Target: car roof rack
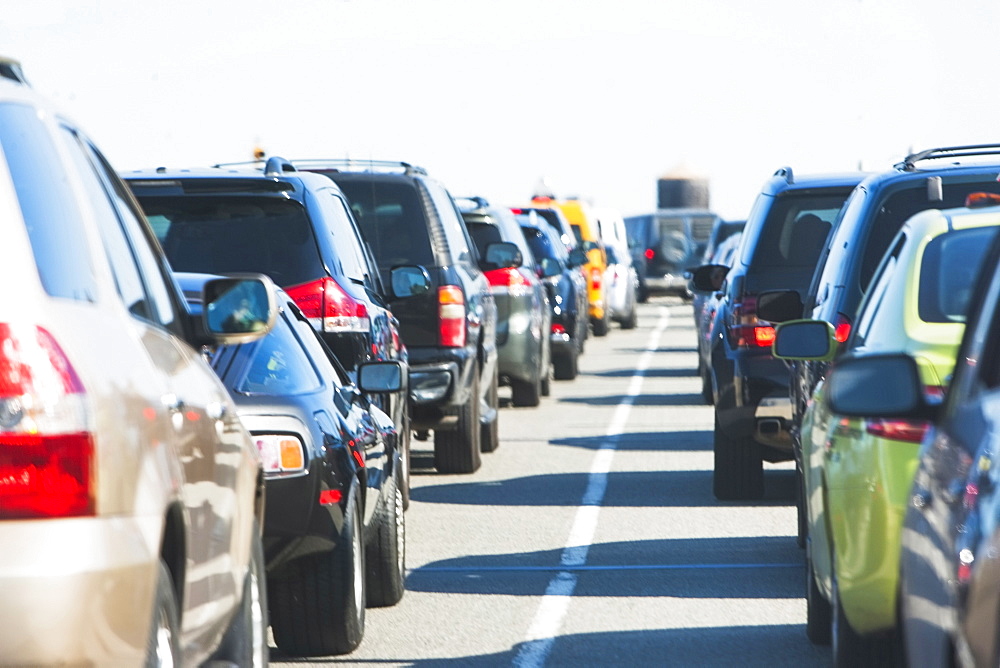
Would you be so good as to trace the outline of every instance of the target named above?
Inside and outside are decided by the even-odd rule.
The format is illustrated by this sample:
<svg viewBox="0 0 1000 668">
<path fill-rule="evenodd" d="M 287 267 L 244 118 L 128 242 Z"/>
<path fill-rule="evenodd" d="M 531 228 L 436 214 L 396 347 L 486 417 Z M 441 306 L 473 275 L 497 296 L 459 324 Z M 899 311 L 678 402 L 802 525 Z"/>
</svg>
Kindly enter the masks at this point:
<svg viewBox="0 0 1000 668">
<path fill-rule="evenodd" d="M 489 201 L 485 198 L 480 196 L 466 196 L 462 197 L 454 197 L 454 200 L 460 211 L 464 213 L 470 212 L 479 209 L 488 208 L 490 205 Z"/>
<path fill-rule="evenodd" d="M 400 161 L 357 159 L 347 158 L 345 159 L 308 159 L 291 161 L 295 166 L 301 169 L 325 169 L 339 171 L 360 171 L 394 173 L 402 173 L 406 175 L 427 175 L 427 171 L 423 168 L 406 162 Z"/>
<path fill-rule="evenodd" d="M 904 171 L 916 171 L 915 163 L 925 160 L 954 158 L 958 157 L 995 156 L 1000 156 L 1000 144 L 979 144 L 948 147 L 941 147 L 929 149 L 908 155 L 900 162 L 894 165 L 895 168 Z"/>
<path fill-rule="evenodd" d="M 296 167 L 289 161 L 278 156 L 273 156 L 267 159 L 263 171 L 266 176 L 279 176 L 284 173 L 293 172 L 297 171 Z"/>
<path fill-rule="evenodd" d="M 783 178 L 789 186 L 794 183 L 794 177 L 792 168 L 790 166 L 786 166 L 780 168 L 775 171 L 773 176 Z"/>
</svg>

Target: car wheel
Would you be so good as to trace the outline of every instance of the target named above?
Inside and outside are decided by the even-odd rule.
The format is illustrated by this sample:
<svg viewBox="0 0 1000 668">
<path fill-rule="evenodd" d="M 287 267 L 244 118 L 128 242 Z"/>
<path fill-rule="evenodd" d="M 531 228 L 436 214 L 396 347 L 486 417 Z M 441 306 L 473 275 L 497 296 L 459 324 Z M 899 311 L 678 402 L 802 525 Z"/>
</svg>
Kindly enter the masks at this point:
<svg viewBox="0 0 1000 668">
<path fill-rule="evenodd" d="M 371 533 L 366 553 L 366 582 L 368 607 L 384 607 L 394 605 L 400 601 L 404 593 L 405 569 L 405 524 L 401 491 L 397 483 L 397 474 L 388 478 L 372 523 Z"/>
<path fill-rule="evenodd" d="M 716 410 L 714 432 L 714 462 L 713 491 L 716 498 L 720 500 L 745 500 L 758 499 L 763 496 L 763 464 L 759 446 L 751 437 L 733 438 L 727 435 L 720 427 Z"/>
<path fill-rule="evenodd" d="M 179 643 L 180 627 L 178 607 L 175 592 L 169 570 L 161 558 L 159 567 L 152 629 L 147 646 L 146 668 L 171 668 L 181 665 L 180 647 Z"/>
<path fill-rule="evenodd" d="M 365 599 L 364 549 L 361 537 L 361 518 L 358 497 L 360 490 L 355 484 L 349 493 L 344 515 L 344 522 L 337 545 L 333 550 L 301 558 L 287 564 L 283 576 L 269 581 L 268 586 L 271 599 L 271 627 L 277 647 L 286 654 L 293 656 L 314 656 L 346 654 L 354 650 L 363 639 L 365 620 Z"/>
<path fill-rule="evenodd" d="M 578 352 L 575 346 L 570 346 L 568 350 L 567 354 L 557 356 L 553 358 L 553 372 L 555 380 L 571 380 L 575 379 L 578 373 Z"/>
<path fill-rule="evenodd" d="M 714 398 L 712 382 L 709 370 L 702 365 L 700 370 L 701 386 L 701 394 L 704 402 L 709 405 L 714 405 Z"/>
<path fill-rule="evenodd" d="M 806 546 L 806 593 L 807 615 L 806 633 L 811 642 L 818 645 L 829 645 L 831 641 L 832 610 L 830 602 L 822 595 L 816 583 L 811 555 L 811 547 Z"/>
<path fill-rule="evenodd" d="M 434 460 L 436 469 L 443 473 L 472 473 L 481 466 L 480 449 L 481 445 L 480 440 L 481 427 L 479 417 L 480 410 L 479 391 L 480 378 L 478 366 L 473 364 L 470 398 L 459 410 L 457 424 L 455 430 L 434 430 Z"/>
<path fill-rule="evenodd" d="M 870 666 L 874 668 L 881 666 L 893 665 L 893 644 L 889 636 L 866 637 L 857 633 L 850 624 L 845 615 L 840 597 L 836 574 L 835 565 L 832 590 L 832 625 L 831 634 L 833 654 L 833 664 L 839 668 L 856 668 L 860 666 Z"/>
<path fill-rule="evenodd" d="M 808 529 L 808 523 L 804 484 L 804 474 L 798 462 L 796 462 L 796 502 L 797 530 L 796 543 L 799 548 L 805 548 L 807 545 Z"/>
<path fill-rule="evenodd" d="M 609 313 L 607 309 L 605 309 L 603 318 L 593 320 L 593 332 L 595 336 L 600 337 L 606 336 L 609 332 L 610 326 Z"/>
<path fill-rule="evenodd" d="M 538 369 L 534 378 L 528 381 L 520 380 L 511 380 L 512 400 L 513 405 L 517 407 L 535 407 L 539 405 L 542 392 L 542 384 L 541 380 L 542 370 Z"/>
<path fill-rule="evenodd" d="M 402 495 L 404 510 L 408 509 L 410 504 L 410 456 L 412 433 L 410 422 L 409 411 L 408 405 L 404 404 L 403 412 L 404 412 L 402 423 L 403 428 L 399 436 L 398 447 L 400 455 L 399 462 L 399 468 L 400 472 L 399 481 L 399 488 Z"/>
<path fill-rule="evenodd" d="M 630 330 L 636 328 L 637 324 L 637 310 L 636 303 L 633 302 L 628 316 L 622 321 L 621 326 L 622 330 Z"/>
<path fill-rule="evenodd" d="M 493 418 L 488 422 L 481 423 L 480 446 L 481 452 L 494 452 L 499 446 L 499 419 L 498 372 L 495 368 L 492 378 L 490 388 L 486 396 L 487 404 L 493 413 Z"/>
<path fill-rule="evenodd" d="M 265 564 L 259 524 L 255 520 L 253 524 L 253 534 L 249 567 L 245 578 L 241 604 L 219 648 L 214 656 L 216 660 L 230 663 L 243 667 L 260 667 L 268 665 L 268 609 Z"/>
<path fill-rule="evenodd" d="M 542 374 L 541 383 L 541 396 L 548 397 L 551 393 L 551 389 L 552 367 L 550 350 L 546 341 L 543 345 L 543 352 L 541 368 L 540 369 Z"/>
</svg>

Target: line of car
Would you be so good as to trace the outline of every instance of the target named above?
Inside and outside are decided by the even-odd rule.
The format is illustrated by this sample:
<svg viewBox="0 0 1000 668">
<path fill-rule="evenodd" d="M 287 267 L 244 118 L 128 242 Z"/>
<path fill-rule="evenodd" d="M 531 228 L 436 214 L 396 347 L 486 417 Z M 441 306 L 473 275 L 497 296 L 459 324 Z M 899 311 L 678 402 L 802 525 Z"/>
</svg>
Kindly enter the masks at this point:
<svg viewBox="0 0 1000 668">
<path fill-rule="evenodd" d="M 715 312 L 698 320 L 700 366 L 707 372 L 706 399 L 716 404 L 714 492 L 719 499 L 754 499 L 763 493 L 762 461 L 796 461 L 799 546 L 806 549 L 807 636 L 817 644 L 832 644 L 835 665 L 995 665 L 1000 659 L 1000 577 L 995 566 L 998 541 L 992 460 L 997 456 L 990 399 L 1000 362 L 989 334 L 996 324 L 1000 210 L 1000 144 L 938 148 L 913 154 L 883 173 L 801 176 L 784 167 L 769 181 L 751 211 L 730 267 L 723 259 L 694 269 L 691 283 Z"/>
<path fill-rule="evenodd" d="M 612 321 L 634 328 L 637 285 L 620 218 L 608 210 L 599 217 L 581 200 L 537 199 L 524 208 L 494 207 L 481 198 L 455 199 L 422 169 L 406 163 L 271 159 L 194 169 L 156 169 L 117 174 L 83 133 L 28 86 L 16 61 L 0 58 L 0 206 L 5 212 L 3 271 L 18 293 L 5 301 L 0 322 L 0 526 L 7 549 L 0 559 L 0 664 L 197 665 L 212 659 L 242 666 L 267 665 L 269 627 L 279 651 L 294 657 L 350 653 L 363 639 L 366 607 L 395 605 L 404 593 L 410 438 L 434 439 L 434 467 L 441 473 L 472 473 L 499 444 L 500 387 L 510 386 L 513 406 L 538 406 L 553 380 L 573 380 L 588 334 L 607 335 Z M 74 544 L 73 559 L 53 547 L 67 540 Z"/>
</svg>

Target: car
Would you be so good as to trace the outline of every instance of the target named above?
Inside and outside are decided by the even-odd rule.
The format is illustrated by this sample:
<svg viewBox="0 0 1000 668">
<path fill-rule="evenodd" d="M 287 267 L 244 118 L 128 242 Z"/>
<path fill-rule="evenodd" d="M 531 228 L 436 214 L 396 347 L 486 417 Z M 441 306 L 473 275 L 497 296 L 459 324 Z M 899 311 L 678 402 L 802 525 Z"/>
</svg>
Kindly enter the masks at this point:
<svg viewBox="0 0 1000 668">
<path fill-rule="evenodd" d="M 757 307 L 760 294 L 778 289 L 805 293 L 832 226 L 849 195 L 863 178 L 863 173 L 795 175 L 789 166 L 778 169 L 762 188 L 747 219 L 731 268 L 705 264 L 692 272 L 692 287 L 702 292 L 721 292 L 718 309 L 720 335 L 712 338 L 709 370 L 712 381 L 714 410 L 714 457 L 713 492 L 718 499 L 759 499 L 764 491 L 762 461 L 779 462 L 793 459 L 790 429 L 789 371 L 784 362 L 771 356 L 774 329 L 771 323 L 758 317 Z"/>
<path fill-rule="evenodd" d="M 250 341 L 265 335 L 275 316 L 264 275 L 229 278 L 207 283 L 204 298 L 213 318 L 192 319 L 146 220 L 126 186 L 79 126 L 19 80 L 0 76 L 0 210 L 3 216 L 0 275 L 11 288 L 0 306 L 0 538 L 6 548 L 0 552 L 0 665 L 199 665 L 212 659 L 242 666 L 266 666 L 268 608 L 261 539 L 265 494 L 260 457 L 225 389 L 199 353 L 201 345 Z M 258 297 L 245 312 L 237 293 Z"/>
<path fill-rule="evenodd" d="M 701 393 L 705 403 L 710 405 L 714 402 L 712 381 L 710 372 L 712 343 L 715 337 L 723 335 L 719 325 L 719 302 L 725 293 L 693 291 L 692 305 L 698 348 L 698 374 L 701 380 Z M 717 246 L 713 255 L 708 259 L 708 263 L 719 267 L 718 272 L 724 276 L 732 264 L 735 253 L 739 245 L 742 232 L 740 231 L 729 236 Z"/>
<path fill-rule="evenodd" d="M 908 492 L 903 520 L 899 567 L 899 616 L 908 665 L 990 665 L 998 659 L 1000 616 L 1000 583 L 995 564 L 996 544 L 997 475 L 1000 470 L 994 464 L 1000 427 L 996 409 L 1000 354 L 1000 309 L 1000 244 L 996 238 L 984 257 L 978 283 L 969 302 L 964 335 L 956 356 L 957 362 L 943 400 L 924 390 L 924 371 L 918 359 L 906 354 L 879 354 L 838 357 L 826 379 L 829 406 L 839 414 L 869 420 L 889 418 L 930 423 L 918 453 L 918 464 Z"/>
<path fill-rule="evenodd" d="M 702 256 L 720 217 L 710 209 L 680 207 L 658 209 L 657 213 L 625 217 L 626 228 L 636 250 L 642 253 L 646 261 L 645 283 L 648 295 L 676 295 L 689 298 L 690 294 L 686 271 L 696 265 Z"/>
<path fill-rule="evenodd" d="M 577 238 L 569 221 L 560 209 L 552 206 L 554 198 L 539 195 L 532 198 L 530 205 L 510 208 L 515 215 L 529 215 L 533 213 L 554 229 L 568 252 L 578 245 Z"/>
<path fill-rule="evenodd" d="M 435 467 L 442 473 L 471 473 L 481 466 L 481 451 L 492 452 L 499 446 L 497 306 L 482 268 L 498 268 L 480 257 L 448 190 L 423 169 L 405 162 L 314 160 L 292 162 L 302 169 L 321 173 L 335 182 L 347 196 L 360 228 L 391 291 L 389 302 L 407 346 L 410 369 L 410 401 L 412 426 L 423 439 L 433 430 Z"/>
<path fill-rule="evenodd" d="M 288 161 L 274 155 L 264 163 L 221 166 L 199 169 L 170 169 L 136 170 L 123 175 L 148 217 L 174 271 L 211 274 L 258 272 L 268 275 L 297 302 L 352 376 L 362 362 L 382 360 L 407 361 L 407 353 L 395 314 L 389 309 L 383 279 L 353 217 L 343 193 L 330 180 L 315 174 L 297 171 Z M 391 393 L 371 398 L 390 415 L 403 439 L 403 495 L 409 503 L 409 406 L 404 395 Z"/>
<path fill-rule="evenodd" d="M 578 373 L 578 358 L 583 352 L 588 330 L 586 280 L 578 268 L 586 263 L 587 259 L 582 249 L 575 248 L 568 253 L 557 231 L 548 225 L 533 212 L 517 215 L 518 222 L 538 264 L 537 271 L 546 289 L 549 305 L 552 311 L 550 340 L 553 376 L 557 380 L 574 380 Z"/>
<path fill-rule="evenodd" d="M 278 649 L 290 656 L 336 655 L 351 652 L 361 643 L 365 628 L 365 606 L 393 606 L 403 598 L 405 573 L 405 521 L 400 487 L 401 467 L 400 439 L 391 418 L 364 396 L 405 390 L 406 366 L 397 360 L 362 363 L 358 368 L 356 385 L 293 299 L 280 288 L 273 289 L 278 311 L 275 325 L 265 337 L 253 343 L 214 347 L 208 358 L 236 404 L 238 414 L 261 453 L 267 498 L 263 534 L 272 630 Z M 209 275 L 176 273 L 193 313 L 201 312 L 200 296 Z"/>
<path fill-rule="evenodd" d="M 588 262 L 583 268 L 588 284 L 588 300 L 591 329 L 594 335 L 599 337 L 606 336 L 610 330 L 611 318 L 607 303 L 607 287 L 604 281 L 604 275 L 607 268 L 607 260 L 604 243 L 600 237 L 596 216 L 588 204 L 580 199 L 552 200 L 551 206 L 559 209 L 569 221 L 579 246 L 584 250 L 588 258 Z"/>
<path fill-rule="evenodd" d="M 552 319 L 547 293 L 535 268 L 535 257 L 513 213 L 506 207 L 492 206 L 482 197 L 459 197 L 456 201 L 468 231 L 481 257 L 485 257 L 490 244 L 512 243 L 520 257 L 518 263 L 504 262 L 513 266 L 485 270 L 498 311 L 497 334 L 499 386 L 510 386 L 512 405 L 519 407 L 534 407 L 539 405 L 542 396 L 548 396 L 550 389 L 551 350 L 550 333 Z"/>
<path fill-rule="evenodd" d="M 638 323 L 638 279 L 636 270 L 632 263 L 631 256 L 626 248 L 610 245 L 605 248 L 608 265 L 605 274 L 605 279 L 607 299 L 607 306 L 611 320 L 619 323 L 622 329 L 634 329 Z"/>
<path fill-rule="evenodd" d="M 926 424 L 894 417 L 861 420 L 836 413 L 824 399 L 825 384 L 820 381 L 803 416 L 801 437 L 807 534 L 807 633 L 814 642 L 825 643 L 835 634 L 834 660 L 837 665 L 881 665 L 892 655 L 898 607 L 897 595 L 901 528 Z M 774 347 L 776 357 L 799 357 L 795 348 L 822 349 L 823 354 L 803 356 L 828 358 L 839 352 L 854 357 L 876 354 L 904 353 L 917 359 L 926 393 L 939 400 L 953 371 L 970 297 L 985 254 L 1000 227 L 1000 208 L 928 210 L 910 217 L 891 242 L 857 315 L 856 328 L 842 345 L 832 324 L 821 320 L 796 320 L 778 326 Z"/>
<path fill-rule="evenodd" d="M 792 293 L 780 290 L 760 295 L 758 311 L 763 319 L 778 322 L 802 317 L 827 321 L 837 329 L 841 341 L 846 340 L 875 270 L 894 236 L 909 217 L 924 209 L 962 207 L 969 195 L 979 192 L 1000 193 L 996 177 L 1000 170 L 1000 146 L 982 145 L 931 149 L 910 154 L 890 170 L 868 175 L 850 197 L 824 251 L 819 260 L 808 290 Z M 807 528 L 801 500 L 802 470 L 800 439 L 802 416 L 818 382 L 825 376 L 830 362 L 817 360 L 792 360 L 790 364 L 789 393 L 792 443 L 795 456 L 800 499 L 798 503 L 798 543 L 804 547 Z"/>
</svg>

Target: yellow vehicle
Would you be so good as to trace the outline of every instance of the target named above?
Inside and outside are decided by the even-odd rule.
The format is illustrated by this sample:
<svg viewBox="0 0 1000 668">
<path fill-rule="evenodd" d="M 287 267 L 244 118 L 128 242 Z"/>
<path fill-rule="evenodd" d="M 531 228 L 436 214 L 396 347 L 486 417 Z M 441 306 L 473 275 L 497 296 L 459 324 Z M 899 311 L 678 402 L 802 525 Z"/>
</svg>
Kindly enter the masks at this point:
<svg viewBox="0 0 1000 668">
<path fill-rule="evenodd" d="M 603 244 L 600 237 L 597 219 L 590 207 L 584 201 L 573 199 L 566 200 L 552 200 L 551 204 L 561 210 L 570 223 L 579 245 L 587 253 L 588 263 L 582 266 L 587 280 L 589 315 L 593 333 L 597 336 L 604 336 L 608 333 L 610 325 L 610 312 L 608 308 L 604 280 L 604 274 L 607 267 L 607 260 Z"/>
</svg>

